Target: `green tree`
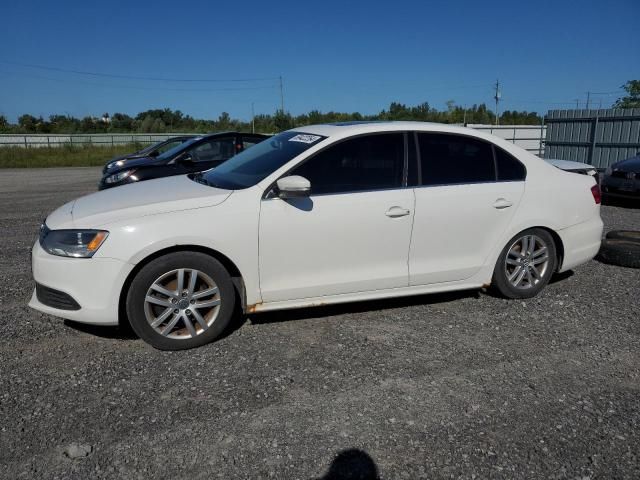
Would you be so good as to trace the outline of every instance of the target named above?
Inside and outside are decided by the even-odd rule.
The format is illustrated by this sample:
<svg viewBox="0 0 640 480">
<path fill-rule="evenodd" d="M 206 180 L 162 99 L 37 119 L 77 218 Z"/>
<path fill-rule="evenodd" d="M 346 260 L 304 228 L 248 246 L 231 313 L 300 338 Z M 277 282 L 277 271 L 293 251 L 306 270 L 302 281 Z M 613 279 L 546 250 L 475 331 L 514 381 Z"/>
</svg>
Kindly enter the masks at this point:
<svg viewBox="0 0 640 480">
<path fill-rule="evenodd" d="M 146 133 L 151 133 L 152 131 L 153 125 L 155 120 L 153 116 L 149 114 L 147 114 L 142 120 L 139 125 L 138 130 L 139 132 Z M 138 118 L 137 116 L 136 119 Z"/>
<path fill-rule="evenodd" d="M 23 114 L 18 119 L 18 124 L 21 130 L 28 133 L 32 133 L 36 132 L 37 118 L 29 114 Z"/>
<path fill-rule="evenodd" d="M 640 80 L 630 80 L 625 83 L 622 87 L 627 93 L 627 95 L 618 99 L 613 106 L 616 108 L 640 108 Z"/>
<path fill-rule="evenodd" d="M 275 131 L 278 132 L 293 128 L 294 124 L 293 119 L 290 114 L 285 112 L 281 110 L 277 110 L 277 111 L 273 119 L 273 123 L 275 128 Z"/>
<path fill-rule="evenodd" d="M 165 123 L 159 118 L 155 118 L 151 126 L 151 132 L 154 133 L 161 133 L 165 131 Z"/>
<path fill-rule="evenodd" d="M 9 129 L 9 123 L 5 115 L 0 115 L 0 132 L 7 132 Z"/>
</svg>

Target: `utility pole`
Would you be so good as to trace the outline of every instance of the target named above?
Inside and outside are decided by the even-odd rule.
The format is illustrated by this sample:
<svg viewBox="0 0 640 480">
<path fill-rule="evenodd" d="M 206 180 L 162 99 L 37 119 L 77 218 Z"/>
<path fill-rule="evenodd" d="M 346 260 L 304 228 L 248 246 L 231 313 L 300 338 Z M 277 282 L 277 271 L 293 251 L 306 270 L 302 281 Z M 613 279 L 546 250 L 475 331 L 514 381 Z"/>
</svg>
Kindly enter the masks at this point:
<svg viewBox="0 0 640 480">
<path fill-rule="evenodd" d="M 590 107 L 590 92 L 588 91 L 589 92 L 586 92 L 587 94 L 586 107 L 587 111 Z"/>
<path fill-rule="evenodd" d="M 579 99 L 575 99 L 576 103 L 576 110 L 579 109 Z"/>
<path fill-rule="evenodd" d="M 495 86 L 495 93 L 494 97 L 495 101 L 495 116 L 496 114 L 495 123 L 497 125 L 499 125 L 499 102 L 501 98 L 501 96 L 499 80 L 497 80 Z"/>
<path fill-rule="evenodd" d="M 254 102 L 251 102 L 251 113 L 252 133 L 255 133 L 255 119 L 254 106 Z"/>
<path fill-rule="evenodd" d="M 280 98 L 281 96 L 281 110 L 283 114 L 284 112 L 284 105 L 283 86 L 283 80 L 282 76 L 279 76 Z"/>
</svg>

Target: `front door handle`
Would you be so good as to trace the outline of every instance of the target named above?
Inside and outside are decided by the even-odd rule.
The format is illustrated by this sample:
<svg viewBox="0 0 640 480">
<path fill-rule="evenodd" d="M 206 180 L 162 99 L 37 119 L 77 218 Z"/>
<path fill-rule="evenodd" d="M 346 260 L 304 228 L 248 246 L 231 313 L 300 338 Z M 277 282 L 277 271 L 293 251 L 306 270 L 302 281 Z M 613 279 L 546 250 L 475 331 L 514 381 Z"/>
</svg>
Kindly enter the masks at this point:
<svg viewBox="0 0 640 480">
<path fill-rule="evenodd" d="M 504 209 L 509 207 L 513 205 L 514 204 L 510 201 L 504 198 L 499 198 L 494 202 L 493 207 L 497 209 Z"/>
<path fill-rule="evenodd" d="M 406 216 L 410 214 L 410 210 L 397 206 L 393 206 L 385 213 L 388 217 L 392 218 L 396 218 Z"/>
</svg>

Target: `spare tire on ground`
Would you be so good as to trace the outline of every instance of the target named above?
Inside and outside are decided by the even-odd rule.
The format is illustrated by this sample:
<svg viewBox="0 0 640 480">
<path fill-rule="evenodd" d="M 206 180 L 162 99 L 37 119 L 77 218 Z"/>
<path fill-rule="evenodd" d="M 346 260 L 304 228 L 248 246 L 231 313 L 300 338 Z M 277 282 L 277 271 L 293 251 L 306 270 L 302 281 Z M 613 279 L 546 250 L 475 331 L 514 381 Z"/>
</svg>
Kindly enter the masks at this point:
<svg viewBox="0 0 640 480">
<path fill-rule="evenodd" d="M 620 266 L 634 268 L 640 268 L 640 241 L 630 240 L 618 238 L 607 238 L 602 241 L 601 247 L 596 259 L 604 263 Z"/>
<path fill-rule="evenodd" d="M 640 231 L 620 230 L 614 230 L 607 233 L 606 236 L 607 239 L 615 239 L 628 240 L 638 242 L 640 242 Z"/>
</svg>

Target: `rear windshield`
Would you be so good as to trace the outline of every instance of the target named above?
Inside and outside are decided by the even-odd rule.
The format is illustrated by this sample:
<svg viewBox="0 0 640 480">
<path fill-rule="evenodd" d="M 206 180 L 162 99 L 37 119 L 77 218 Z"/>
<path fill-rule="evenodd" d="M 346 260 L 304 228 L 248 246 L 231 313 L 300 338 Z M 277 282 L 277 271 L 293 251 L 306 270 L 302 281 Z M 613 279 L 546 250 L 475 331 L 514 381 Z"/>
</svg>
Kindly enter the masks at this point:
<svg viewBox="0 0 640 480">
<path fill-rule="evenodd" d="M 323 141 L 326 137 L 294 131 L 287 131 L 265 140 L 231 158 L 216 168 L 194 176 L 193 180 L 220 188 L 235 190 L 251 187 L 305 151 Z"/>
</svg>

